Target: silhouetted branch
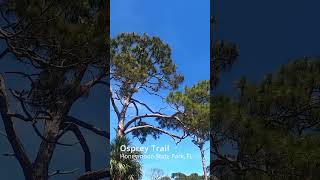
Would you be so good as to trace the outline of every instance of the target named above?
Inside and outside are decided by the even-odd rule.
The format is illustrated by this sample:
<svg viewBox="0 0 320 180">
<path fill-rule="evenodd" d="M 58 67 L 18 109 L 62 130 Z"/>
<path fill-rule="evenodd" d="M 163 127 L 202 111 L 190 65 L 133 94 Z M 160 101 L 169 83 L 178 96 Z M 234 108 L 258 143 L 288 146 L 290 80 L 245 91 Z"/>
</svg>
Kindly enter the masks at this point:
<svg viewBox="0 0 320 180">
<path fill-rule="evenodd" d="M 80 120 L 76 118 L 71 116 L 68 116 L 65 118 L 66 122 L 70 122 L 81 127 L 89 130 L 96 134 L 97 134 L 104 137 L 108 139 L 110 139 L 110 134 L 106 131 L 99 128 L 95 127 L 94 126 L 90 124 Z"/>
<path fill-rule="evenodd" d="M 147 124 L 145 125 L 137 126 L 127 129 L 128 130 L 124 133 L 127 134 L 133 131 L 135 131 L 141 129 L 147 129 L 149 128 L 157 131 L 168 135 L 174 139 L 174 140 L 179 139 L 184 139 L 188 136 L 183 135 L 185 136 L 179 136 L 169 132 L 160 128 L 158 128 L 154 126 Z"/>
<path fill-rule="evenodd" d="M 43 136 L 39 130 L 36 125 L 36 122 L 32 123 L 32 126 L 34 130 L 37 135 L 38 136 L 44 141 L 48 143 L 60 145 L 65 146 L 73 146 L 79 143 L 80 142 L 76 142 L 71 144 L 61 143 L 57 141 L 50 141 Z"/>
<path fill-rule="evenodd" d="M 8 54 L 6 53 L 9 53 L 10 52 L 8 48 L 6 48 L 0 55 L 0 60 Z"/>
<path fill-rule="evenodd" d="M 5 133 L 1 131 L 0 130 L 0 135 L 5 136 L 3 137 L 7 137 L 6 133 Z"/>
<path fill-rule="evenodd" d="M 109 89 L 109 94 L 111 101 L 111 103 L 116 114 L 119 120 L 120 116 L 120 112 L 115 102 L 115 95 L 113 91 L 111 85 Z"/>
<path fill-rule="evenodd" d="M 3 76 L 0 73 L 0 111 L 3 122 L 8 140 L 9 141 L 19 163 L 23 170 L 25 177 L 30 177 L 30 173 L 32 172 L 32 165 L 24 149 L 23 145 L 20 140 L 15 131 L 11 117 L 9 115 L 9 110 L 6 92 L 5 89 L 5 84 Z"/>
<path fill-rule="evenodd" d="M 89 147 L 85 139 L 80 130 L 76 125 L 73 124 L 69 125 L 71 126 L 67 125 L 69 130 L 73 132 L 74 136 L 75 135 L 79 142 L 81 146 L 84 153 L 85 165 L 85 170 L 86 172 L 91 171 L 91 155 Z"/>
<path fill-rule="evenodd" d="M 16 155 L 13 153 L 4 153 L 2 154 L 3 156 L 12 157 Z"/>
<path fill-rule="evenodd" d="M 146 104 L 133 98 L 131 98 L 132 101 L 137 103 L 143 106 L 152 113 L 160 113 L 158 112 L 153 111 L 147 104 Z"/>
<path fill-rule="evenodd" d="M 68 171 L 57 170 L 49 174 L 49 178 L 50 177 L 57 175 L 61 175 L 72 174 L 80 169 L 78 168 Z"/>
<path fill-rule="evenodd" d="M 179 112 L 177 112 L 170 116 L 166 115 L 160 113 L 148 114 L 137 116 L 133 118 L 126 123 L 124 127 L 124 131 L 125 130 L 133 123 L 138 120 L 145 118 L 154 118 L 169 119 L 173 119 L 177 120 L 181 123 L 182 123 L 178 117 L 176 116 L 181 113 Z"/>
<path fill-rule="evenodd" d="M 21 106 L 23 111 L 27 116 L 29 119 L 33 119 L 32 116 L 28 111 L 24 103 L 24 98 L 23 100 L 22 94 L 10 89 L 11 94 L 16 98 L 19 100 Z"/>
<path fill-rule="evenodd" d="M 26 117 L 20 114 L 16 113 L 9 113 L 8 115 L 11 117 L 17 118 L 26 122 L 30 122 L 33 120 L 31 119 Z"/>
<path fill-rule="evenodd" d="M 78 178 L 78 180 L 95 180 L 103 178 L 110 177 L 110 173 L 108 169 L 102 169 L 100 170 L 88 172 Z"/>
</svg>

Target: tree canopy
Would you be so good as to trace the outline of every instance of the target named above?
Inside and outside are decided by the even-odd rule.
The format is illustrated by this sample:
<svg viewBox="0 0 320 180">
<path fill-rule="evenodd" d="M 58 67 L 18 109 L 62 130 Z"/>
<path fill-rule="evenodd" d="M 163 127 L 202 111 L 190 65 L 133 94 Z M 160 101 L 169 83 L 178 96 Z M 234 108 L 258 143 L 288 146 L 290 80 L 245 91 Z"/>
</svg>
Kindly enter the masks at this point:
<svg viewBox="0 0 320 180">
<path fill-rule="evenodd" d="M 158 37 L 152 37 L 146 34 L 142 35 L 134 33 L 122 33 L 111 40 L 111 79 L 120 83 L 119 92 L 121 96 L 129 96 L 142 89 L 149 90 L 153 92 L 157 92 L 163 88 L 176 89 L 183 80 L 183 76 L 177 73 L 177 69 L 171 57 L 171 48 Z"/>
<path fill-rule="evenodd" d="M 184 92 L 178 91 L 170 93 L 167 98 L 167 102 L 173 106 L 173 108 L 182 113 L 180 116 L 183 123 L 177 125 L 184 125 L 181 127 L 185 131 L 191 136 L 198 137 L 204 140 L 208 139 L 210 127 L 209 126 L 210 120 L 209 122 L 209 117 L 210 103 L 209 105 L 210 96 L 209 81 L 200 81 L 196 84 L 191 87 L 185 87 Z M 170 126 L 170 124 L 167 125 Z M 174 127 L 177 128 L 179 127 Z"/>
<path fill-rule="evenodd" d="M 197 173 L 193 173 L 189 175 L 186 175 L 182 173 L 178 172 L 179 173 L 172 173 L 171 178 L 173 178 L 175 180 L 203 180 L 204 178 L 203 176 L 199 176 Z"/>
<path fill-rule="evenodd" d="M 316 58 L 303 58 L 282 66 L 277 72 L 267 75 L 262 81 L 256 84 L 250 83 L 245 77 L 238 81 L 237 86 L 239 92 L 236 98 L 230 98 L 219 96 L 215 96 L 212 102 L 212 129 L 212 151 L 216 160 L 211 164 L 214 168 L 215 175 L 219 175 L 232 176 L 247 179 L 317 179 L 319 176 L 319 122 L 319 115 L 320 61 Z M 231 144 L 236 150 L 221 150 L 227 144 Z"/>
<path fill-rule="evenodd" d="M 167 98 L 167 102 L 172 105 L 174 109 L 181 113 L 179 116 L 181 123 L 173 124 L 169 121 L 159 121 L 163 127 L 170 127 L 176 129 L 181 129 L 192 138 L 192 142 L 199 148 L 201 156 L 202 162 L 203 171 L 205 179 L 207 179 L 207 173 L 205 161 L 205 153 L 204 146 L 207 141 L 209 141 L 210 127 L 210 92 L 209 81 L 199 81 L 199 82 L 191 87 L 192 88 L 185 87 L 184 92 L 176 91 L 178 92 L 171 92 Z"/>
</svg>

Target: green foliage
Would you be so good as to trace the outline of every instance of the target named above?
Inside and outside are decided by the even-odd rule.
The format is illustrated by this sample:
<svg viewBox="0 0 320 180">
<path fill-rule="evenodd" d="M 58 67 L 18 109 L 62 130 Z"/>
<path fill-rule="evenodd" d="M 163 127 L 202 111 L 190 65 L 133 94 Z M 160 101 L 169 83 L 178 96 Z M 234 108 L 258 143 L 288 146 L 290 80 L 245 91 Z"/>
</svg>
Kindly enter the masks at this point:
<svg viewBox="0 0 320 180">
<path fill-rule="evenodd" d="M 59 0 L 55 1 L 45 0 L 21 0 L 17 1 L 9 1 L 9 5 L 2 4 L 1 6 L 7 9 L 8 14 L 13 11 L 16 21 L 20 21 L 14 29 L 14 31 L 20 31 L 19 38 L 23 38 L 24 42 L 19 46 L 22 48 L 37 48 L 37 52 L 41 52 L 41 54 L 48 57 L 48 61 L 56 65 L 63 65 L 67 66 L 84 60 L 88 61 L 89 59 L 93 62 L 101 61 L 106 62 L 107 54 L 106 44 L 108 39 L 107 30 L 106 0 L 71 0 L 65 1 Z"/>
<path fill-rule="evenodd" d="M 140 90 L 141 89 L 145 89 L 153 92 L 157 92 L 161 89 L 176 89 L 183 80 L 183 76 L 177 73 L 177 69 L 172 59 L 170 45 L 163 43 L 159 37 L 151 37 L 145 34 L 143 35 L 139 35 L 135 33 L 122 33 L 111 41 L 111 79 L 120 83 L 120 91 L 122 96 L 127 96 Z"/>
<path fill-rule="evenodd" d="M 129 146 L 130 146 L 130 142 L 129 141 L 126 137 L 121 137 L 123 138 L 116 138 L 111 144 L 110 166 L 110 171 L 111 179 L 114 180 L 120 180 L 124 179 L 131 180 L 138 180 L 142 178 L 142 167 L 138 159 L 130 158 L 125 159 L 120 157 L 121 154 L 128 155 L 139 155 L 141 154 L 137 151 L 131 152 L 126 152 L 128 151 L 123 152 L 120 150 L 122 145 Z"/>
<path fill-rule="evenodd" d="M 210 67 L 211 75 L 210 79 L 211 81 L 211 88 L 215 87 L 218 83 L 219 79 L 219 72 L 229 70 L 234 63 L 237 59 L 239 55 L 239 48 L 233 43 L 221 41 L 217 41 L 212 44 L 211 49 L 213 53 L 212 54 L 210 59 L 211 59 Z"/>
<path fill-rule="evenodd" d="M 119 124 L 125 124 L 129 121 L 126 117 L 127 109 L 130 104 L 134 105 L 136 110 L 136 116 L 139 116 L 139 110 L 135 104 L 139 104 L 148 109 L 152 113 L 159 113 L 156 111 L 151 110 L 148 105 L 134 99 L 139 92 L 144 92 L 156 96 L 160 96 L 159 94 L 161 90 L 172 90 L 177 89 L 180 84 L 183 80 L 183 76 L 178 73 L 176 66 L 171 57 L 171 50 L 168 44 L 164 43 L 160 38 L 150 36 L 146 34 L 141 35 L 134 33 L 122 33 L 111 40 L 111 57 L 110 72 L 112 88 L 113 99 L 120 102 L 122 105 L 118 114 L 118 120 Z M 161 132 L 153 128 L 146 128 L 142 127 L 130 132 L 142 142 L 146 140 L 147 135 L 151 135 L 155 138 L 159 137 L 160 133 Z M 146 122 L 143 117 L 128 125 L 139 127 L 151 125 Z M 125 130 L 121 129 L 122 125 L 119 125 L 118 133 Z"/>
<path fill-rule="evenodd" d="M 189 176 L 179 172 L 177 173 L 172 173 L 171 178 L 173 178 L 175 180 L 203 180 L 204 178 L 203 176 L 199 176 L 197 173 L 193 173 L 189 175 Z"/>
<path fill-rule="evenodd" d="M 167 102 L 171 104 L 174 108 L 183 113 L 180 117 L 185 126 L 179 128 L 183 128 L 184 131 L 191 135 L 199 137 L 204 140 L 207 140 L 209 135 L 209 127 L 210 119 L 209 121 L 210 106 L 209 99 L 210 101 L 209 85 L 209 81 L 200 81 L 195 85 L 190 88 L 185 87 L 184 92 L 171 92 L 167 98 Z M 162 124 L 168 126 L 172 126 L 177 129 L 174 124 Z"/>
<path fill-rule="evenodd" d="M 171 92 L 167 98 L 167 102 L 173 106 L 177 111 L 182 113 L 179 117 L 181 122 L 176 124 L 169 121 L 159 121 L 162 127 L 170 127 L 175 129 L 178 128 L 183 130 L 186 134 L 190 135 L 194 144 L 199 148 L 202 160 L 202 164 L 204 171 L 204 176 L 206 176 L 206 169 L 204 157 L 205 152 L 204 148 L 204 144 L 209 140 L 210 124 L 210 86 L 209 81 L 200 81 L 190 88 L 185 86 L 184 92 Z"/>
<path fill-rule="evenodd" d="M 237 167 L 233 164 L 232 172 L 246 179 L 288 179 L 292 180 L 305 179 L 317 179 L 319 176 L 320 151 L 319 130 L 320 118 L 319 114 L 320 102 L 319 90 L 320 86 L 320 60 L 298 60 L 281 67 L 279 71 L 274 74 L 268 74 L 259 84 L 251 84 L 244 78 L 237 82 L 237 86 L 239 90 L 239 94 L 237 99 L 231 99 L 226 97 L 216 96 L 212 99 L 212 132 L 215 132 L 215 139 L 211 142 L 217 147 L 221 147 L 225 143 L 233 144 L 233 148 L 237 148 L 237 152 L 225 152 L 220 159 L 228 162 L 222 157 L 233 157 L 230 159 L 242 165 Z"/>
<path fill-rule="evenodd" d="M 162 177 L 158 180 L 171 180 L 171 178 L 167 176 L 163 177 Z"/>
</svg>

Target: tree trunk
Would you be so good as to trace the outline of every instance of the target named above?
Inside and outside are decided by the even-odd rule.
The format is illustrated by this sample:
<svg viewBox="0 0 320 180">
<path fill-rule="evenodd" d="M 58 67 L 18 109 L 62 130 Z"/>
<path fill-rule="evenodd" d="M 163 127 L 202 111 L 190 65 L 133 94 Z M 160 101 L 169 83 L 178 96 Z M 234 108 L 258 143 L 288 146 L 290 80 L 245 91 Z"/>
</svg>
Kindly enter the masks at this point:
<svg viewBox="0 0 320 180">
<path fill-rule="evenodd" d="M 125 136 L 125 128 L 124 130 L 125 124 L 126 114 L 128 107 L 130 103 L 130 101 L 131 95 L 125 98 L 121 112 L 119 114 L 118 119 L 117 136 L 115 137 L 120 138 L 121 138 Z"/>
<path fill-rule="evenodd" d="M 45 121 L 44 130 L 44 134 L 43 136 L 44 138 L 41 143 L 40 146 L 38 153 L 33 165 L 34 177 L 34 179 L 39 180 L 46 180 L 49 178 L 48 174 L 49 167 L 56 144 L 57 138 L 59 134 L 59 132 L 60 126 L 62 121 L 63 113 L 56 113 L 52 115 L 53 120 L 47 120 Z"/>
<path fill-rule="evenodd" d="M 202 166 L 204 175 L 204 180 L 208 180 L 206 166 L 205 157 L 205 153 L 203 147 L 203 145 L 202 145 L 198 148 L 200 148 L 201 158 L 202 162 Z"/>
<path fill-rule="evenodd" d="M 124 137 L 125 133 L 124 135 L 124 121 L 125 120 L 121 119 L 118 124 L 117 131 L 117 135 L 116 136 L 117 138 L 121 138 Z"/>
</svg>

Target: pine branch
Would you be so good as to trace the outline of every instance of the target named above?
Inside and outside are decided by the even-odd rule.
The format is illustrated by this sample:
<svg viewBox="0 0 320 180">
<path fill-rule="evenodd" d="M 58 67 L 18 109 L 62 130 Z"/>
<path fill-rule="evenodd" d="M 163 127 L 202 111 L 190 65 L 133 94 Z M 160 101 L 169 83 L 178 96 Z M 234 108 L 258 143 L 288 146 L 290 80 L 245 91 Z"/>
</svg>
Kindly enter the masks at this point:
<svg viewBox="0 0 320 180">
<path fill-rule="evenodd" d="M 70 122 L 81 127 L 91 131 L 92 132 L 96 134 L 104 137 L 108 139 L 110 139 L 110 134 L 106 131 L 99 128 L 95 127 L 94 126 L 90 124 L 80 120 L 76 118 L 71 116 L 68 116 L 65 118 L 66 122 Z"/>
<path fill-rule="evenodd" d="M 169 131 L 164 130 L 154 126 L 147 124 L 145 125 L 137 126 L 127 129 L 128 130 L 124 133 L 126 134 L 130 133 L 130 132 L 139 130 L 140 129 L 147 129 L 149 128 L 157 131 L 168 135 L 174 139 L 174 140 L 178 139 L 181 140 L 186 138 L 187 137 L 186 135 L 182 136 L 179 136 L 169 132 Z"/>
</svg>

